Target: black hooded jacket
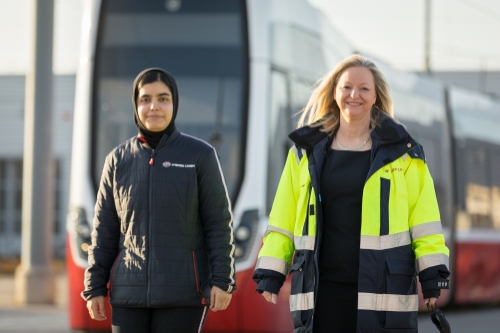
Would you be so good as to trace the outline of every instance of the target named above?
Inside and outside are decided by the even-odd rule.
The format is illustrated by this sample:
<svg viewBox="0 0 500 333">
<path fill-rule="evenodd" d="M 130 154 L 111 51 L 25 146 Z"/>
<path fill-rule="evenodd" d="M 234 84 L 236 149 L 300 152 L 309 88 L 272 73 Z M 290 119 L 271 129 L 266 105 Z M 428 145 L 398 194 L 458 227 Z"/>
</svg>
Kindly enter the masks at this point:
<svg viewBox="0 0 500 333">
<path fill-rule="evenodd" d="M 175 128 L 169 133 L 164 133 L 155 150 L 140 136 L 134 137 L 114 149 L 106 158 L 96 202 L 92 243 L 89 249 L 89 266 L 85 274 L 85 289 L 81 296 L 86 300 L 96 296 L 110 294 L 110 303 L 115 306 L 146 307 L 187 306 L 201 306 L 210 302 L 210 286 L 216 286 L 230 293 L 236 290 L 234 264 L 234 244 L 231 206 L 218 155 L 215 149 L 206 142 L 179 132 Z M 177 110 L 177 89 L 174 78 L 165 72 L 169 78 L 174 99 L 174 121 Z M 134 81 L 134 94 L 138 80 Z"/>
</svg>

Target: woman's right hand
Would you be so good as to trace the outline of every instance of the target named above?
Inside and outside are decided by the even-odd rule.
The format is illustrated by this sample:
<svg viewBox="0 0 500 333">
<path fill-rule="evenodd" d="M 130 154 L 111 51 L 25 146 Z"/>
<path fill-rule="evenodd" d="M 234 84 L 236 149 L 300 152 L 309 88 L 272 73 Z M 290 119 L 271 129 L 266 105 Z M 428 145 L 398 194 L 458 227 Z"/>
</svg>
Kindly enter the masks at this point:
<svg viewBox="0 0 500 333">
<path fill-rule="evenodd" d="M 89 311 L 89 314 L 93 320 L 102 321 L 107 318 L 106 316 L 104 303 L 105 297 L 103 296 L 95 296 L 87 301 L 87 307 Z"/>
<path fill-rule="evenodd" d="M 266 300 L 268 302 L 272 302 L 273 304 L 277 304 L 278 296 L 267 291 L 264 291 L 262 294 L 262 295 Z"/>
</svg>

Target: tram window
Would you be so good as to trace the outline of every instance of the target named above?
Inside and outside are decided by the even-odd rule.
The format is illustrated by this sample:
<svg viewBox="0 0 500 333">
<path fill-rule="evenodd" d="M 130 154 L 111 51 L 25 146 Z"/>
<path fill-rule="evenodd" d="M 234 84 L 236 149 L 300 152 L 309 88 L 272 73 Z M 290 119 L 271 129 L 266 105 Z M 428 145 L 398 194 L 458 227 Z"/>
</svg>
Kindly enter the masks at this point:
<svg viewBox="0 0 500 333">
<path fill-rule="evenodd" d="M 492 186 L 495 186 L 500 187 L 500 151 L 495 150 L 491 152 L 490 163 L 491 183 Z"/>
<path fill-rule="evenodd" d="M 491 183 L 491 202 L 492 214 L 493 225 L 495 229 L 500 230 L 500 151 L 493 151 L 491 155 L 490 165 Z"/>
<path fill-rule="evenodd" d="M 468 146 L 466 156 L 467 178 L 468 182 L 484 186 L 488 186 L 489 184 L 487 177 L 487 147 L 483 144 L 475 144 L 472 146 Z"/>
<path fill-rule="evenodd" d="M 490 184 L 487 178 L 489 178 L 488 168 L 489 166 L 486 145 L 475 141 L 466 148 L 466 189 L 465 187 L 466 196 L 465 200 L 466 208 L 471 220 L 471 226 L 474 228 L 492 228 L 491 213 L 491 193 Z"/>
<path fill-rule="evenodd" d="M 273 72 L 271 76 L 271 91 L 269 111 L 268 144 L 268 160 L 266 210 L 269 215 L 277 188 L 287 157 L 288 151 L 292 144 L 290 140 L 287 138 L 289 126 L 286 125 L 291 121 L 291 117 L 287 79 L 284 73 L 277 72 Z"/>
<path fill-rule="evenodd" d="M 103 4 L 96 48 L 94 101 L 93 152 L 92 170 L 94 185 L 98 185 L 105 157 L 112 149 L 137 133 L 132 118 L 133 111 L 130 99 L 130 87 L 135 76 L 146 67 L 161 67 L 171 72 L 177 81 L 180 101 L 175 125 L 181 132 L 198 137 L 214 145 L 219 152 L 229 194 L 234 204 L 243 175 L 243 160 L 245 153 L 243 148 L 247 107 L 245 99 L 247 84 L 247 60 L 243 2 L 218 0 L 210 1 L 183 0 L 180 8 L 165 7 L 165 0 L 135 1 L 108 0 Z"/>
</svg>

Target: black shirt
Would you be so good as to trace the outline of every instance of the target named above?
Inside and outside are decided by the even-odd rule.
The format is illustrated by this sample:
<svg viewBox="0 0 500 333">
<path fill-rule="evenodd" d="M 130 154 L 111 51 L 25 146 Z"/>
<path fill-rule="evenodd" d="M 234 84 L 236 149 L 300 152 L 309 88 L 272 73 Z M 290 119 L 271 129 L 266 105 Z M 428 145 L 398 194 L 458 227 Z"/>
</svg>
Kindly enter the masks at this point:
<svg viewBox="0 0 500 333">
<path fill-rule="evenodd" d="M 358 282 L 362 201 L 363 189 L 370 166 L 370 150 L 364 151 L 344 151 L 331 149 L 326 159 L 321 176 L 321 185 L 323 225 L 321 245 L 319 259 L 320 280 L 352 284 Z"/>
</svg>

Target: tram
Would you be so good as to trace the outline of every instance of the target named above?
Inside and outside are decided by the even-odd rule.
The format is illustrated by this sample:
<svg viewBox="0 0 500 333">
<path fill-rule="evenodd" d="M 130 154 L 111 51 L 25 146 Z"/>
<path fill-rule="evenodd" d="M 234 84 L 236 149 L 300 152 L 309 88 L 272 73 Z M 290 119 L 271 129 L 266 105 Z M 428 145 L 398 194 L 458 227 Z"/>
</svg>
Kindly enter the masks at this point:
<svg viewBox="0 0 500 333">
<path fill-rule="evenodd" d="M 66 252 L 69 287 L 69 317 L 71 330 L 81 332 L 110 331 L 110 319 L 102 322 L 92 320 L 80 295 L 83 287 L 95 200 L 105 156 L 116 146 L 136 134 L 130 98 L 132 83 L 137 73 L 148 67 L 161 67 L 171 72 L 178 82 L 180 102 L 176 125 L 179 130 L 203 139 L 218 149 L 233 207 L 236 247 L 236 275 L 238 288 L 227 311 L 209 313 L 203 332 L 292 332 L 288 303 L 290 280 L 286 282 L 275 305 L 262 301 L 251 278 L 279 179 L 291 142 L 286 135 L 295 128 L 298 111 L 303 108 L 316 80 L 338 62 L 354 52 L 348 42 L 333 28 L 325 17 L 305 0 L 90 0 L 85 2 L 81 56 L 77 75 Z M 451 252 L 452 289 L 442 292 L 439 305 L 499 301 L 500 297 L 500 261 L 494 254 L 500 250 L 500 132 L 494 128 L 500 123 L 500 100 L 445 85 L 427 77 L 398 71 L 372 58 L 386 76 L 391 88 L 395 106 L 395 116 L 425 148 L 428 165 L 435 183 L 446 240 Z"/>
</svg>

